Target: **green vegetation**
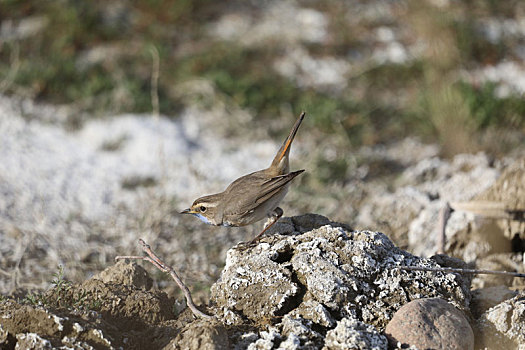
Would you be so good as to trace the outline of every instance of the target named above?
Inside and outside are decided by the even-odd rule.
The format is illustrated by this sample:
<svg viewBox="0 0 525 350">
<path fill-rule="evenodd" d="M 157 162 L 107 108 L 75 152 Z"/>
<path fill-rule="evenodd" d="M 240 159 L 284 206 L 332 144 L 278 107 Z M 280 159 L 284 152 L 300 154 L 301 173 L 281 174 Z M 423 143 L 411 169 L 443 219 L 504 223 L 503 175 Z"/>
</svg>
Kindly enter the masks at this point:
<svg viewBox="0 0 525 350">
<path fill-rule="evenodd" d="M 51 282 L 52 288 L 44 292 L 27 293 L 21 302 L 36 306 L 40 306 L 56 308 L 61 308 L 83 310 L 92 310 L 97 311 L 101 308 L 102 302 L 97 296 L 94 296 L 82 289 L 74 290 L 72 283 L 64 278 L 64 271 L 63 266 L 59 265 L 57 272 L 53 274 L 54 279 Z"/>
<path fill-rule="evenodd" d="M 495 13 L 501 16 L 512 16 L 513 2 L 465 1 L 454 3 L 453 10 L 440 10 L 425 2 L 410 1 L 403 19 L 423 43 L 432 43 L 418 60 L 400 64 L 387 63 L 367 66 L 362 73 L 351 78 L 346 89 L 338 93 L 298 87 L 294 82 L 277 74 L 272 67 L 275 58 L 283 54 L 283 48 L 269 44 L 264 47 L 245 48 L 236 43 L 211 39 L 206 25 L 221 15 L 227 5 L 205 0 L 179 0 L 121 3 L 33 0 L 29 1 L 4 1 L 0 7 L 14 23 L 26 18 L 43 18 L 42 29 L 28 37 L 4 42 L 0 54 L 0 76 L 7 77 L 0 85 L 1 92 L 24 95 L 48 102 L 73 105 L 79 111 L 97 115 L 152 111 L 151 82 L 153 66 L 153 52 L 157 52 L 160 62 L 158 93 L 161 113 L 173 117 L 185 102 L 172 91 L 177 85 L 196 78 L 204 78 L 210 81 L 219 94 L 262 118 L 273 118 L 280 115 L 283 107 L 297 112 L 307 110 L 313 123 L 323 134 L 344 131 L 351 145 L 371 144 L 415 134 L 446 145 L 448 154 L 484 147 L 482 143 L 472 142 L 489 129 L 523 130 L 525 126 L 525 100 L 519 97 L 497 98 L 493 83 L 475 87 L 458 79 L 458 70 L 496 62 L 505 57 L 512 42 L 491 42 L 481 34 L 476 19 Z M 311 55 L 345 57 L 349 52 L 363 50 L 367 47 L 364 37 L 382 23 L 366 22 L 350 23 L 346 18 L 344 5 L 323 1 L 313 5 L 329 16 L 332 42 L 305 45 Z M 458 143 L 458 138 L 469 142 Z"/>
<path fill-rule="evenodd" d="M 47 306 L 48 302 L 44 294 L 40 293 L 28 293 L 25 297 L 25 298 L 20 302 L 29 304 L 35 306 Z"/>
<path fill-rule="evenodd" d="M 55 277 L 51 282 L 51 283 L 54 287 L 53 288 L 60 292 L 67 292 L 71 287 L 71 282 L 64 279 L 64 270 L 62 265 L 59 265 L 58 270 L 57 272 L 53 274 L 53 277 Z"/>
<path fill-rule="evenodd" d="M 524 99 L 517 96 L 512 96 L 500 98 L 496 96 L 496 84 L 488 82 L 479 87 L 474 87 L 471 85 L 463 82 L 459 82 L 458 86 L 467 105 L 478 128 L 482 129 L 500 124 L 517 127 L 518 128 L 523 127 L 524 123 L 525 109 Z"/>
</svg>

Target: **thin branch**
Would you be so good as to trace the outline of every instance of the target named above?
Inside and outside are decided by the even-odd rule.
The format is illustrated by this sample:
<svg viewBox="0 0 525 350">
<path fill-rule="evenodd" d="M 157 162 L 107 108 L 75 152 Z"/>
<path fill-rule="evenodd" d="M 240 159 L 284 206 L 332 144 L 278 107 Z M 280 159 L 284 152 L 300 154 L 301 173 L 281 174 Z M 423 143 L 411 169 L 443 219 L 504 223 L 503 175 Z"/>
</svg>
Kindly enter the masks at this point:
<svg viewBox="0 0 525 350">
<path fill-rule="evenodd" d="M 150 95 L 151 93 L 152 110 L 153 108 L 153 115 L 158 118 L 160 110 L 159 107 L 159 101 L 158 86 L 160 66 L 160 61 L 158 49 L 154 46 L 150 47 L 150 52 L 153 60 L 152 65 L 151 88 Z"/>
<path fill-rule="evenodd" d="M 450 203 L 451 207 L 455 210 L 467 212 L 480 216 L 487 218 L 500 219 L 519 220 L 519 215 L 515 215 L 524 210 L 520 208 L 511 209 L 503 202 L 498 201 L 482 200 L 471 200 L 473 201 L 461 202 L 454 202 Z"/>
<path fill-rule="evenodd" d="M 505 276 L 525 278 L 525 273 L 521 273 L 504 271 L 486 270 L 470 269 L 452 268 L 448 267 L 434 268 L 429 267 L 409 266 L 394 266 L 391 268 L 399 270 L 418 271 L 441 272 L 447 272 L 465 274 L 482 274 L 501 275 Z"/>
<path fill-rule="evenodd" d="M 0 93 L 4 94 L 13 82 L 18 72 L 20 65 L 19 50 L 20 52 L 19 44 L 18 42 L 14 42 L 10 57 L 10 68 L 8 72 L 2 81 L 0 81 Z"/>
<path fill-rule="evenodd" d="M 447 223 L 453 210 L 447 201 L 441 209 L 439 213 L 439 223 L 438 221 L 439 229 L 439 234 L 437 242 L 438 247 L 437 252 L 439 254 L 444 254 L 445 250 L 446 240 L 446 229 Z"/>
<path fill-rule="evenodd" d="M 207 319 L 213 318 L 213 316 L 208 315 L 202 312 L 198 309 L 194 303 L 189 290 L 180 278 L 172 267 L 166 264 L 152 251 L 150 246 L 143 240 L 139 238 L 139 243 L 142 249 L 148 256 L 119 256 L 115 257 L 115 260 L 126 259 L 135 259 L 149 261 L 156 267 L 160 270 L 164 272 L 168 272 L 175 281 L 184 294 L 186 299 L 187 305 L 195 316 Z"/>
<path fill-rule="evenodd" d="M 11 285 L 12 283 L 10 294 L 14 293 L 20 285 L 20 276 L 21 274 L 20 267 L 23 258 L 28 248 L 29 242 L 33 242 L 36 233 L 24 233 L 23 236 L 25 238 L 29 236 L 31 238 L 22 240 L 17 247 L 19 251 L 14 254 L 19 254 L 15 262 L 15 265 L 12 270 L 11 275 L 12 280 L 11 281 Z"/>
</svg>

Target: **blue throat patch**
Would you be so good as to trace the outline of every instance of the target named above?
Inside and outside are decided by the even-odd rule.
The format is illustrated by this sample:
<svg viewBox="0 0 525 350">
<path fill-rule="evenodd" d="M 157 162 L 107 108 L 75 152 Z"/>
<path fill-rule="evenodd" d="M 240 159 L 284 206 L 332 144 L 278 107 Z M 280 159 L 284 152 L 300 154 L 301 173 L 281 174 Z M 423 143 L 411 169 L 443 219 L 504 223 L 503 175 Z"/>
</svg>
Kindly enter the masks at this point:
<svg viewBox="0 0 525 350">
<path fill-rule="evenodd" d="M 191 214 L 198 218 L 203 222 L 210 225 L 213 225 L 213 223 L 208 220 L 208 219 L 201 214 L 199 213 L 193 213 Z"/>
</svg>

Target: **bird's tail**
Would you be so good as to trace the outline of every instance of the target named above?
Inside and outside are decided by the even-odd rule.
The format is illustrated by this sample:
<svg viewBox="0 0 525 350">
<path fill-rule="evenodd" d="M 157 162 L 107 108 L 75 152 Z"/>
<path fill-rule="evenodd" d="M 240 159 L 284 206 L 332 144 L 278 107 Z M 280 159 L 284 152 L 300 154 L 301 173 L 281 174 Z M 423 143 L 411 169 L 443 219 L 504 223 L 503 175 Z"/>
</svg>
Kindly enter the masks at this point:
<svg viewBox="0 0 525 350">
<path fill-rule="evenodd" d="M 288 157 L 291 147 L 291 145 L 298 130 L 305 116 L 305 112 L 303 111 L 298 118 L 288 136 L 279 150 L 276 155 L 272 163 L 272 167 L 284 168 L 288 169 Z"/>
</svg>

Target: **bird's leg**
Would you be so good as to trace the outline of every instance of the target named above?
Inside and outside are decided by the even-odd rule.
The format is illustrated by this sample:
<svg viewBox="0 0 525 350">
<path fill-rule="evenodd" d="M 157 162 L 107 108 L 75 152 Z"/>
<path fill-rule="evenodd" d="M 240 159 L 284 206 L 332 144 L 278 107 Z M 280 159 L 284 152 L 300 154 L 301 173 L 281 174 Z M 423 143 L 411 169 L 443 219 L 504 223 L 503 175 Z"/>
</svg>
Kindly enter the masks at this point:
<svg viewBox="0 0 525 350">
<path fill-rule="evenodd" d="M 256 236 L 248 243 L 251 244 L 256 243 L 265 232 L 281 218 L 283 214 L 283 210 L 279 207 L 276 207 L 269 215 L 268 219 L 264 225 L 264 229 Z"/>
</svg>

